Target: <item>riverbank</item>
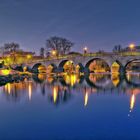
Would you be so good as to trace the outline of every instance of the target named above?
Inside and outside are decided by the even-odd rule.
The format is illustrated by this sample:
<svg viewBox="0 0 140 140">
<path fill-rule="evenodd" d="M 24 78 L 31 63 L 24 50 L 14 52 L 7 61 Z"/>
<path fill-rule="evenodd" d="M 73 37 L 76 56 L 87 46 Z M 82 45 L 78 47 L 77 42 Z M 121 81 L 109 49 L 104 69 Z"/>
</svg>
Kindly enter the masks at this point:
<svg viewBox="0 0 140 140">
<path fill-rule="evenodd" d="M 18 82 L 22 81 L 26 78 L 30 78 L 31 76 L 31 74 L 27 73 L 17 73 L 19 74 L 15 74 L 11 75 L 12 74 L 6 75 L 0 75 L 0 86 L 6 85 L 8 83 Z"/>
</svg>

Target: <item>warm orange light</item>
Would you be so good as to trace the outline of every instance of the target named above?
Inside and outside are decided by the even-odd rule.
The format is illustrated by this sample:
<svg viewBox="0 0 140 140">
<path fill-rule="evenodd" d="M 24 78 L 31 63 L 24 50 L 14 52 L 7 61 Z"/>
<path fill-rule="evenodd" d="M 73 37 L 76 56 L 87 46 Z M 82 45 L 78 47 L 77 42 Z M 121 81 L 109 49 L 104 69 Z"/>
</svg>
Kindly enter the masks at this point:
<svg viewBox="0 0 140 140">
<path fill-rule="evenodd" d="M 74 85 L 76 82 L 76 75 L 72 74 L 71 77 L 71 83 L 70 81 L 71 85 L 71 86 L 75 86 Z"/>
<path fill-rule="evenodd" d="M 29 82 L 28 95 L 29 93 L 29 100 L 31 100 L 32 95 L 32 91 L 31 82 Z"/>
<path fill-rule="evenodd" d="M 130 104 L 130 109 L 131 111 L 134 107 L 135 103 L 135 95 L 134 93 L 131 97 Z"/>
<path fill-rule="evenodd" d="M 131 50 L 135 48 L 135 44 L 130 44 L 129 47 Z"/>
<path fill-rule="evenodd" d="M 54 103 L 56 103 L 58 95 L 58 94 L 57 90 L 58 92 L 56 85 L 53 89 L 53 99 Z"/>
<path fill-rule="evenodd" d="M 10 83 L 7 83 L 5 86 L 5 88 L 9 95 L 11 92 L 11 87 Z"/>
<path fill-rule="evenodd" d="M 6 69 L 2 69 L 4 70 L 1 70 L 1 74 L 4 75 L 9 75 L 10 74 L 10 70 Z"/>
<path fill-rule="evenodd" d="M 11 92 L 11 88 L 10 83 L 7 84 L 8 91 L 9 95 Z"/>
<path fill-rule="evenodd" d="M 112 82 L 115 87 L 120 83 L 119 73 L 112 73 L 111 78 Z"/>
<path fill-rule="evenodd" d="M 84 99 L 84 106 L 87 106 L 88 102 L 88 93 L 86 92 Z"/>
<path fill-rule="evenodd" d="M 116 62 L 114 62 L 111 67 L 111 73 L 119 73 L 120 67 L 120 65 Z"/>
<path fill-rule="evenodd" d="M 76 79 L 77 81 L 76 76 L 75 74 L 71 74 L 71 75 L 66 74 L 65 77 L 65 79 L 66 83 L 72 85 L 70 86 L 74 86 L 76 83 Z"/>
<path fill-rule="evenodd" d="M 131 79 L 131 75 L 128 73 L 126 76 L 128 81 L 132 80 Z"/>
<path fill-rule="evenodd" d="M 27 57 L 29 60 L 32 56 L 33 55 L 27 55 Z"/>
<path fill-rule="evenodd" d="M 52 50 L 51 54 L 52 52 L 52 55 L 56 55 L 56 50 Z"/>
</svg>

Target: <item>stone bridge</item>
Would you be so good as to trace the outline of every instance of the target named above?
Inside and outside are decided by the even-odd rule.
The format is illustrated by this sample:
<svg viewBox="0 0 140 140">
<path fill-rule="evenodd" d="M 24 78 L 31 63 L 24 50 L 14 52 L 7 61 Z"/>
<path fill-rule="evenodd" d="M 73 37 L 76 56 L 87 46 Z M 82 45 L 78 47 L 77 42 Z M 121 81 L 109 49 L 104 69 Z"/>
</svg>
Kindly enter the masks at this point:
<svg viewBox="0 0 140 140">
<path fill-rule="evenodd" d="M 82 72 L 89 72 L 89 67 L 90 63 L 94 60 L 103 60 L 109 67 L 111 72 L 112 63 L 113 64 L 115 62 L 119 64 L 120 66 L 120 72 L 125 72 L 125 68 L 126 68 L 128 64 L 134 61 L 140 61 L 140 55 L 117 55 L 119 54 L 115 55 L 116 54 L 108 55 L 87 54 L 85 55 L 68 55 L 63 57 L 59 57 L 50 59 L 42 59 L 28 64 L 24 64 L 27 66 L 35 72 L 38 72 L 38 67 L 41 65 L 48 67 L 50 65 L 54 68 L 55 72 L 62 72 L 64 64 L 68 61 L 72 61 L 75 66 L 78 65 L 79 65 L 81 69 L 79 70 Z"/>
</svg>

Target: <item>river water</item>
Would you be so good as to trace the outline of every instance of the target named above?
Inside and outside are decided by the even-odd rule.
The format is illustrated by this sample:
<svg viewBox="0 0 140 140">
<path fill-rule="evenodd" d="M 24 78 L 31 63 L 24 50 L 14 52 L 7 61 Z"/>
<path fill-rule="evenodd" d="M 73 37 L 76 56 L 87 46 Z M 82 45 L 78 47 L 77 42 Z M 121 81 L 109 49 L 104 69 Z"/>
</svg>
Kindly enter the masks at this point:
<svg viewBox="0 0 140 140">
<path fill-rule="evenodd" d="M 0 86 L 0 139 L 21 139 L 59 140 L 72 140 L 105 139 L 133 139 L 140 139 L 140 93 L 140 76 L 137 72 L 123 76 L 116 74 L 112 75 L 106 74 L 91 74 L 87 77 L 76 75 L 65 75 L 64 77 L 58 78 L 45 75 L 46 74 L 33 75 L 33 77 L 18 83 L 9 83 L 4 86 Z"/>
</svg>

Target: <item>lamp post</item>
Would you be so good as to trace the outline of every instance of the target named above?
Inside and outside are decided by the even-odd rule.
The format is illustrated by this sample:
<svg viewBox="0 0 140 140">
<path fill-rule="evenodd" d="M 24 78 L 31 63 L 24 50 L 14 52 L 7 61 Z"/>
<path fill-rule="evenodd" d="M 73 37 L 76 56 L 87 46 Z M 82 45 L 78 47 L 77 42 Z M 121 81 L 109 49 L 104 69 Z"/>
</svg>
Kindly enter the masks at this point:
<svg viewBox="0 0 140 140">
<path fill-rule="evenodd" d="M 56 50 L 53 50 L 52 53 L 53 56 L 57 55 L 56 54 Z"/>
<path fill-rule="evenodd" d="M 52 50 L 51 53 L 53 58 L 55 58 L 57 55 L 57 50 Z"/>
<path fill-rule="evenodd" d="M 32 56 L 33 55 L 29 54 L 27 56 L 27 63 L 30 63 L 31 61 Z"/>
<path fill-rule="evenodd" d="M 133 43 L 129 45 L 130 51 L 131 51 L 131 55 L 132 55 L 132 51 L 133 51 L 135 47 L 135 43 L 134 45 Z"/>
<path fill-rule="evenodd" d="M 86 45 L 83 49 L 85 55 L 86 54 L 87 54 L 88 47 L 87 49 Z"/>
</svg>

